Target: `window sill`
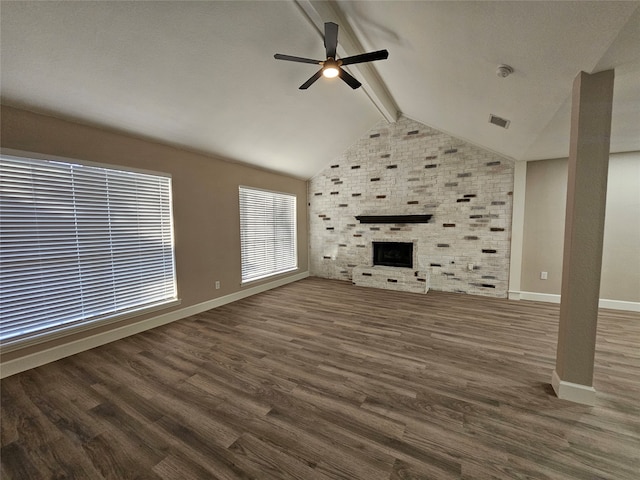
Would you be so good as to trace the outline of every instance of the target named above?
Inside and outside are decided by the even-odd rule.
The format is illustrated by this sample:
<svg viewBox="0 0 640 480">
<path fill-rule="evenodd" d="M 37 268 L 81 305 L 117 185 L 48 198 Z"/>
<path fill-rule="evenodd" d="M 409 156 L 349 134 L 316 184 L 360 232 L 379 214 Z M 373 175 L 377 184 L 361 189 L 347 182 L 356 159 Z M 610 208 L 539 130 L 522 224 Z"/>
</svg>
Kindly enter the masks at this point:
<svg viewBox="0 0 640 480">
<path fill-rule="evenodd" d="M 35 333 L 31 336 L 9 340 L 0 344 L 0 354 L 4 354 L 36 345 L 76 334 L 141 316 L 181 305 L 181 299 L 175 299 L 169 301 L 148 305 L 141 308 L 128 311 L 118 315 L 77 323 L 64 327 L 57 327 L 55 331 L 40 333 Z"/>
</svg>

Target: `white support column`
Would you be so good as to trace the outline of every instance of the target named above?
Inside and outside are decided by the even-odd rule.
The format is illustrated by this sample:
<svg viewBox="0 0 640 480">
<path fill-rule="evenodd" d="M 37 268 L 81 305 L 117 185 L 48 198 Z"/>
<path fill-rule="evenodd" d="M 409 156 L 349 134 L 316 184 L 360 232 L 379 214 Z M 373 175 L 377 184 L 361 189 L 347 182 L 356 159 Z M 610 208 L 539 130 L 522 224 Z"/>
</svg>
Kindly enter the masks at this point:
<svg viewBox="0 0 640 480">
<path fill-rule="evenodd" d="M 552 379 L 552 384 L 558 397 L 577 402 L 591 405 L 595 404 L 595 390 L 593 386 L 593 376 L 604 229 L 614 78 L 614 70 L 609 70 L 591 75 L 581 72 L 574 81 L 573 92 L 569 164 L 559 330 L 556 366 Z"/>
<path fill-rule="evenodd" d="M 510 265 L 508 295 L 508 299 L 520 300 L 523 246 L 524 232 L 525 199 L 526 183 L 526 176 L 527 166 L 526 162 L 516 162 L 514 166 L 514 179 L 512 203 L 512 216 L 510 258 Z"/>
</svg>

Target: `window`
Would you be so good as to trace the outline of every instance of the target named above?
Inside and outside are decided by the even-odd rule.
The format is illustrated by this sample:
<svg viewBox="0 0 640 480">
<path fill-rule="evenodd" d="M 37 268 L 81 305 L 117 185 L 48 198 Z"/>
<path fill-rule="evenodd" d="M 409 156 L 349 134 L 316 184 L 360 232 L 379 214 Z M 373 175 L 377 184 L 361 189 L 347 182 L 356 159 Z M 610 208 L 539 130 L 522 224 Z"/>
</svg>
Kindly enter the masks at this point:
<svg viewBox="0 0 640 480">
<path fill-rule="evenodd" d="M 167 176 L 72 163 L 64 160 L 44 160 L 1 155 L 0 160 L 0 340 L 3 348 L 21 346 L 93 326 L 98 322 L 114 321 L 127 315 L 176 301 L 176 284 L 174 262 L 171 199 L 171 178 Z"/>
<path fill-rule="evenodd" d="M 242 283 L 247 282 L 297 269 L 296 218 L 296 196 L 287 194 L 272 192 L 244 187 L 239 187 L 240 209 L 242 276 Z"/>
</svg>

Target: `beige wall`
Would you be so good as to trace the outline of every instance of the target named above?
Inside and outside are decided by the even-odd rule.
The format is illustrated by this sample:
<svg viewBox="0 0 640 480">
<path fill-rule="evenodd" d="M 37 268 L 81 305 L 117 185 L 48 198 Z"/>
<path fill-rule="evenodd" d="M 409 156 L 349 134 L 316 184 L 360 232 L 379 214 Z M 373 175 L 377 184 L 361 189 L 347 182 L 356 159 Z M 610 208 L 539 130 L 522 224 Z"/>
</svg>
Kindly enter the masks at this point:
<svg viewBox="0 0 640 480">
<path fill-rule="evenodd" d="M 560 294 L 561 284 L 565 210 L 567 182 L 567 159 L 554 159 L 527 163 L 527 169 L 521 287 L 524 292 Z M 610 156 L 600 298 L 621 301 L 640 302 L 640 152 L 614 154 Z M 548 271 L 548 280 L 540 280 L 540 271 Z"/>
<path fill-rule="evenodd" d="M 284 176 L 116 133 L 4 106 L 1 112 L 1 131 L 2 147 L 6 148 L 80 159 L 118 166 L 125 166 L 170 173 L 173 180 L 176 265 L 180 306 L 172 309 L 181 309 L 236 292 L 241 291 L 239 211 L 238 204 L 238 186 L 243 185 L 296 194 L 298 210 L 298 269 L 285 277 L 308 271 L 307 196 L 306 181 Z M 2 362 L 52 346 L 52 342 L 28 349 L 3 355 Z M 95 333 L 145 319 L 151 315 L 145 316 L 90 331 Z M 250 283 L 245 289 L 268 282 L 272 279 Z M 214 290 L 216 280 L 221 281 L 221 289 Z M 83 333 L 66 339 L 77 340 Z M 172 311 L 168 309 L 158 313 Z"/>
<path fill-rule="evenodd" d="M 600 296 L 602 298 L 640 302 L 640 152 L 611 155 L 610 160 L 603 252 L 602 277 Z"/>
</svg>

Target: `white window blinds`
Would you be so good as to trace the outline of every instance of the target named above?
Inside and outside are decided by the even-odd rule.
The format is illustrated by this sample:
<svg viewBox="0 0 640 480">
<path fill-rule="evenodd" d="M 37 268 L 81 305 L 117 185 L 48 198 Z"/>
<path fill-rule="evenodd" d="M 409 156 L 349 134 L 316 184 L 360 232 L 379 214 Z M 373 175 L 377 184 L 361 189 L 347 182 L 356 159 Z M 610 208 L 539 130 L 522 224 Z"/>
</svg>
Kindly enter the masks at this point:
<svg viewBox="0 0 640 480">
<path fill-rule="evenodd" d="M 297 269 L 296 220 L 296 196 L 287 194 L 272 192 L 244 187 L 239 187 L 241 238 L 242 281 L 246 282 Z"/>
<path fill-rule="evenodd" d="M 171 178 L 165 176 L 62 162 L 3 156 L 0 160 L 0 341 L 4 347 L 64 334 L 71 330 L 176 300 L 171 201 Z"/>
</svg>

